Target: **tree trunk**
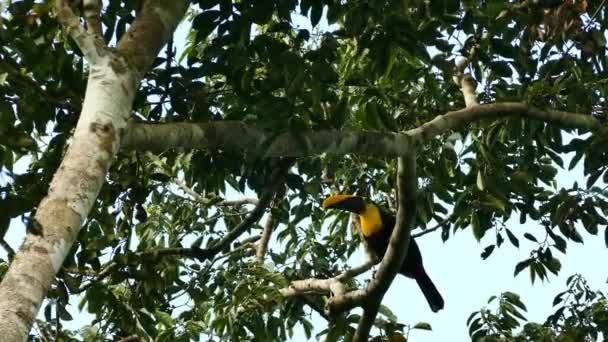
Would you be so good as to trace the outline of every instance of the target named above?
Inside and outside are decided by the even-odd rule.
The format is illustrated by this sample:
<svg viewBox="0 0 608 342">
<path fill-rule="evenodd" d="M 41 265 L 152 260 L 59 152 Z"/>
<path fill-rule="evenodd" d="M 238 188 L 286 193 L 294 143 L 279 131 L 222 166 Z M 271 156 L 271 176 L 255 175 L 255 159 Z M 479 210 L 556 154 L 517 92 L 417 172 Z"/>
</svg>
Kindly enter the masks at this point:
<svg viewBox="0 0 608 342">
<path fill-rule="evenodd" d="M 0 285 L 0 335 L 3 341 L 22 341 L 26 340 L 40 306 L 64 261 L 97 197 L 109 168 L 120 146 L 121 138 L 125 131 L 141 76 L 145 73 L 160 50 L 172 34 L 187 9 L 188 1 L 176 1 L 169 3 L 158 1 L 147 1 L 138 17 L 120 42 L 117 51 L 107 48 L 99 37 L 78 28 L 68 27 L 70 32 L 87 59 L 90 71 L 82 111 L 72 140 L 65 156 L 50 185 L 47 196 L 41 201 L 33 222 L 41 231 L 40 235 L 29 234 Z M 78 23 L 71 11 L 58 5 L 58 17 L 64 25 Z"/>
</svg>

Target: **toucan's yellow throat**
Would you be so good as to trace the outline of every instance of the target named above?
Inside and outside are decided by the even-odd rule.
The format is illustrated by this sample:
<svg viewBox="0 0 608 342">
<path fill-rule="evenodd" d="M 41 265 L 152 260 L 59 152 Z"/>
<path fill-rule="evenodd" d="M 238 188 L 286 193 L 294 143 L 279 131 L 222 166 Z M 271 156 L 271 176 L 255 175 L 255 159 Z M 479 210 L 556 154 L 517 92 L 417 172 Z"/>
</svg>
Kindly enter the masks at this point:
<svg viewBox="0 0 608 342">
<path fill-rule="evenodd" d="M 368 237 L 383 229 L 383 224 L 379 208 L 374 204 L 367 201 L 362 197 L 351 195 L 344 195 L 341 194 L 337 195 L 333 195 L 327 198 L 323 201 L 322 206 L 325 209 L 339 209 L 355 213 L 359 215 L 362 233 L 366 237 Z"/>
</svg>

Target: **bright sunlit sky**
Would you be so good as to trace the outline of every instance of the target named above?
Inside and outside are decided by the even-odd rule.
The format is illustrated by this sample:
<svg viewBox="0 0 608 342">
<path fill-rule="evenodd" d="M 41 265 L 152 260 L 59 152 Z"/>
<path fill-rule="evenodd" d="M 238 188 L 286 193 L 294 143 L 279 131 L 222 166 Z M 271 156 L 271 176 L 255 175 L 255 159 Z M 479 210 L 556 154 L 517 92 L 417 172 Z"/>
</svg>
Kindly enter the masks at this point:
<svg viewBox="0 0 608 342">
<path fill-rule="evenodd" d="M 537 245 L 521 237 L 525 231 L 544 239 L 544 228 L 533 221 L 521 226 L 516 219 L 506 225 L 520 238 L 520 247 L 515 249 L 506 238 L 501 248 L 495 250 L 488 260 L 482 260 L 480 254 L 487 245 L 495 243 L 494 233 L 489 230 L 480 243 L 475 240 L 470 229 L 458 232 L 445 243 L 441 241 L 440 230 L 417 239 L 427 271 L 445 299 L 445 309 L 437 313 L 431 312 L 415 281 L 401 276 L 397 277 L 382 302 L 396 314 L 400 322 L 412 325 L 421 321 L 430 323 L 434 331 L 412 330 L 409 340 L 418 342 L 437 341 L 463 341 L 469 339 L 466 320 L 471 313 L 486 305 L 488 298 L 504 291 L 511 291 L 520 295 L 528 310 L 526 316 L 529 320 L 541 322 L 553 311 L 552 302 L 555 295 L 566 288 L 566 277 L 578 272 L 587 279 L 591 288 L 605 290 L 608 273 L 608 251 L 601 236 L 602 228 L 599 236 L 590 236 L 581 227 L 580 231 L 585 241 L 584 245 L 568 241 L 567 256 L 555 250 L 554 255 L 561 261 L 562 267 L 559 277 L 549 273 L 549 282 L 538 281 L 531 286 L 528 270 L 524 270 L 516 277 L 512 276 L 516 263 L 529 257 L 530 250 Z M 560 170 L 557 177 L 559 187 L 569 188 L 574 181 L 585 185 L 581 164 L 572 171 Z M 19 220 L 14 220 L 5 239 L 16 249 L 23 240 L 24 229 Z M 77 329 L 88 323 L 91 316 L 84 313 L 78 314 L 76 305 L 72 305 L 70 311 L 76 319 L 67 325 L 72 329 Z M 178 57 L 182 51 L 188 27 L 181 25 L 176 34 L 175 45 L 178 49 Z M 326 321 L 317 317 L 314 321 L 316 334 L 326 327 Z M 296 16 L 295 23 L 302 28 L 309 28 L 307 20 Z M 356 265 L 364 260 L 361 252 L 352 257 L 352 264 Z M 306 341 L 302 331 L 297 331 L 292 341 Z M 19 162 L 14 172 L 21 173 L 26 169 L 27 163 Z M 571 156 L 563 157 L 567 166 Z M 0 257 L 6 257 L 5 251 L 0 251 Z M 327 23 L 322 22 L 320 27 L 327 27 Z"/>
</svg>

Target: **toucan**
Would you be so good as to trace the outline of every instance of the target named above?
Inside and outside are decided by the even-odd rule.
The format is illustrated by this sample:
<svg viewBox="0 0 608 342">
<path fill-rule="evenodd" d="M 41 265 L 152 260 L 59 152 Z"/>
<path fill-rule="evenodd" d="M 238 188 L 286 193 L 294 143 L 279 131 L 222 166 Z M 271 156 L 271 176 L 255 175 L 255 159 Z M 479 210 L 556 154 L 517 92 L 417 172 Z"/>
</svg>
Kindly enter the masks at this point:
<svg viewBox="0 0 608 342">
<path fill-rule="evenodd" d="M 338 209 L 348 211 L 359 215 L 360 228 L 366 250 L 377 260 L 382 259 L 388 247 L 390 238 L 396 222 L 396 217 L 370 200 L 363 197 L 352 195 L 333 195 L 323 200 L 322 207 L 325 209 Z M 423 293 L 432 311 L 436 312 L 444 308 L 444 300 L 436 287 L 425 271 L 419 247 L 413 238 L 410 238 L 408 251 L 402 266 L 399 272 L 407 277 L 415 279 Z"/>
</svg>

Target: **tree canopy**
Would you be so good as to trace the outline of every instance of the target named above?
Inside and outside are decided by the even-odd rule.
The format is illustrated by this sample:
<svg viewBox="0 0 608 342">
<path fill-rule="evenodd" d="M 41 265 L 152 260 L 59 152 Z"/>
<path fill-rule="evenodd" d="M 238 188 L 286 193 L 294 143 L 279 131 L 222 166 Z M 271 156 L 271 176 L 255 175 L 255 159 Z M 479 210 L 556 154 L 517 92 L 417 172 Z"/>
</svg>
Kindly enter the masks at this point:
<svg viewBox="0 0 608 342">
<path fill-rule="evenodd" d="M 45 299 L 30 336 L 34 340 L 140 340 L 169 341 L 210 340 L 258 341 L 289 340 L 295 328 L 328 341 L 350 341 L 369 315 L 372 341 L 400 341 L 410 329 L 431 329 L 427 323 L 404 322 L 383 306 L 369 310 L 370 292 L 380 301 L 386 289 L 374 292 L 374 275 L 353 277 L 350 259 L 360 246 L 360 236 L 349 226 L 350 216 L 321 209 L 320 202 L 332 192 L 365 195 L 395 212 L 405 240 L 429 233 L 438 245 L 464 229 L 484 245 L 479 251 L 485 260 L 498 248 L 518 248 L 522 238 L 537 244 L 526 260 L 513 260 L 513 269 L 499 272 L 529 273 L 532 282 L 548 280 L 549 273 L 558 274 L 569 245 L 603 237 L 608 248 L 608 129 L 606 125 L 608 10 L 604 1 L 569 0 L 519 1 L 240 0 L 156 1 L 21 1 L 0 3 L 0 242 L 7 256 L 0 259 L 0 297 L 14 293 L 16 281 L 37 272 L 48 272 L 49 284 L 39 283 Z M 491 341 L 571 341 L 608 336 L 608 303 L 605 290 L 590 288 L 580 275 L 573 275 L 555 301 L 555 310 L 545 322 L 522 324 L 526 305 L 510 291 L 491 300 L 497 309 L 475 311 L 467 321 L 472 339 Z M 65 307 L 73 304 L 95 316 L 80 332 L 64 328 L 64 323 L 73 319 Z M 19 253 L 49 254 L 54 270 L 27 269 Z M 570 170 L 583 164 L 585 179 L 565 188 L 555 180 L 558 169 Z M 25 225 L 28 239 L 22 250 L 6 241 Z M 65 178 L 64 201 L 55 200 L 62 171 L 83 177 Z M 50 248 L 36 249 L 46 239 L 65 250 L 65 260 Z M 507 221 L 531 222 L 527 231 L 511 229 Z M 101 154 L 94 154 L 85 135 L 94 137 Z M 386 258 L 378 273 L 390 270 L 391 258 Z M 0 303 L 0 318 L 11 310 Z M 179 21 L 185 37 L 173 32 Z M 73 157 L 91 164 L 67 163 Z"/>
</svg>

